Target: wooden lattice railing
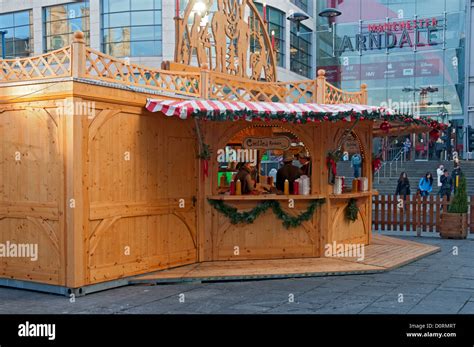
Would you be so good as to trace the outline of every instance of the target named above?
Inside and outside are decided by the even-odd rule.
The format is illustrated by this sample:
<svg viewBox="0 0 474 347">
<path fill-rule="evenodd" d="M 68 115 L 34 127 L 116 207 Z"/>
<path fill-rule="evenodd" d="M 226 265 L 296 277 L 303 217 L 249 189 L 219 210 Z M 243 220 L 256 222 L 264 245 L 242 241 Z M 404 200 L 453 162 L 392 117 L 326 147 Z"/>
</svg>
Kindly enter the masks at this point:
<svg viewBox="0 0 474 347">
<path fill-rule="evenodd" d="M 121 84 L 130 86 L 134 86 L 189 96 L 200 97 L 200 73 L 169 71 L 143 67 L 126 61 L 117 59 L 113 57 L 87 47 L 86 50 L 85 73 L 84 77 L 93 79 Z"/>
<path fill-rule="evenodd" d="M 344 103 L 367 104 L 367 92 L 366 85 L 362 85 L 360 91 L 352 92 L 347 92 L 335 87 L 326 81 L 325 70 L 319 70 L 317 78 L 313 80 L 304 80 L 289 82 L 272 82 L 256 81 L 197 68 L 189 72 L 149 68 L 118 59 L 86 46 L 83 33 L 76 31 L 72 45 L 63 48 L 40 56 L 7 60 L 0 60 L 0 83 L 66 77 L 83 78 L 102 81 L 170 93 L 177 96 L 185 96 L 206 99 L 214 99 L 232 101 L 254 101 L 302 103 L 339 104 Z"/>
<path fill-rule="evenodd" d="M 261 82 L 213 72 L 209 72 L 209 98 L 227 101 L 254 101 L 277 102 L 302 103 L 310 103 L 315 101 L 316 80 L 306 80 L 290 82 Z"/>
<path fill-rule="evenodd" d="M 346 103 L 357 104 L 366 104 L 367 102 L 365 96 L 364 90 L 366 85 L 362 85 L 362 90 L 355 92 L 348 92 L 340 89 L 327 82 L 326 81 L 324 85 L 325 91 L 325 104 L 342 104 Z"/>
<path fill-rule="evenodd" d="M 67 46 L 65 47 L 39 56 L 22 58 L 2 60 L 0 58 L 0 82 L 12 82 L 30 80 L 34 80 L 50 78 L 55 78 L 71 76 L 72 67 L 71 60 L 71 46 Z"/>
</svg>

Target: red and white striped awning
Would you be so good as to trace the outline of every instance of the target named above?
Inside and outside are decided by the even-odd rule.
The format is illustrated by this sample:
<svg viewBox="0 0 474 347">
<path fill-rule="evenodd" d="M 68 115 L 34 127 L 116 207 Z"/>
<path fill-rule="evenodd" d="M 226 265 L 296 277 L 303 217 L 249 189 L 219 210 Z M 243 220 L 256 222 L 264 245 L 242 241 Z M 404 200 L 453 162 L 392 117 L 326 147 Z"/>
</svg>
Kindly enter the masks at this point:
<svg viewBox="0 0 474 347">
<path fill-rule="evenodd" d="M 263 116 L 275 114 L 289 114 L 297 116 L 311 113 L 316 114 L 338 114 L 351 111 L 360 114 L 366 112 L 370 113 L 374 112 L 382 112 L 387 115 L 391 115 L 391 110 L 384 109 L 380 107 L 354 104 L 338 104 L 334 105 L 303 103 L 254 102 L 246 101 L 234 101 L 198 100 L 196 99 L 183 101 L 148 99 L 145 107 L 152 112 L 161 112 L 168 116 L 176 116 L 182 119 L 186 119 L 193 115 L 203 114 L 214 115 L 229 112 L 247 113 L 252 116 Z M 251 121 L 251 118 L 246 119 Z"/>
</svg>

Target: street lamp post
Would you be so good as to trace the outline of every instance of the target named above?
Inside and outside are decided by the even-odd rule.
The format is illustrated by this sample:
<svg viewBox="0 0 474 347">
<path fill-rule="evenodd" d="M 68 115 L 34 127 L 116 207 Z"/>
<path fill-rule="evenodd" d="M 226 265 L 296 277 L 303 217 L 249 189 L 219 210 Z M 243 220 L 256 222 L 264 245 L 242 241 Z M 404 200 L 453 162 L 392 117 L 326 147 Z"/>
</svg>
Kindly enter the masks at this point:
<svg viewBox="0 0 474 347">
<path fill-rule="evenodd" d="M 328 20 L 328 28 L 327 32 L 331 32 L 332 34 L 332 57 L 336 57 L 335 47 L 336 45 L 336 36 L 335 25 L 335 21 L 332 22 L 332 26 L 329 25 L 330 19 L 335 18 L 343 14 L 342 13 L 342 12 L 337 9 L 333 8 L 327 8 L 318 13 L 318 16 L 329 19 Z"/>
<path fill-rule="evenodd" d="M 296 12 L 287 17 L 287 20 L 296 24 L 297 26 L 297 37 L 304 35 L 310 35 L 314 33 L 312 31 L 300 33 L 300 26 L 302 21 L 306 20 L 310 17 L 303 13 Z M 331 8 L 327 8 L 318 14 L 320 17 L 333 18 L 339 16 L 343 13 L 337 9 Z M 316 31 L 316 33 L 325 32 L 333 32 L 333 57 L 335 57 L 335 26 L 333 22 L 332 27 L 328 24 L 328 30 Z"/>
</svg>

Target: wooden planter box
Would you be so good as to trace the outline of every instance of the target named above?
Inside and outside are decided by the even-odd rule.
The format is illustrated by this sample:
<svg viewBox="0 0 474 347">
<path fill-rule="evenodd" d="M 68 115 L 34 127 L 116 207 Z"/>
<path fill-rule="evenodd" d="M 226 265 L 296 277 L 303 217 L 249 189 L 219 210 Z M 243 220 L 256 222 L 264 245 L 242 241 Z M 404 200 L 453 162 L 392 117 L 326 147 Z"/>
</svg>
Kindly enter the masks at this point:
<svg viewBox="0 0 474 347">
<path fill-rule="evenodd" d="M 441 238 L 456 239 L 463 239 L 467 238 L 467 214 L 443 212 L 440 217 L 439 231 Z"/>
</svg>

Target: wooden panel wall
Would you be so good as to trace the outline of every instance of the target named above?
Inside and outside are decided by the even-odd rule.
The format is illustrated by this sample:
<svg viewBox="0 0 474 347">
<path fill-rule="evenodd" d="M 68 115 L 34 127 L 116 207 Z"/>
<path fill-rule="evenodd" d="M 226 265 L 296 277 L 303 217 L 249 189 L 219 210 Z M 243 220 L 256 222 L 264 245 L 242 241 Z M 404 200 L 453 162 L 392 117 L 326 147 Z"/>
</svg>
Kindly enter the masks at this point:
<svg viewBox="0 0 474 347">
<path fill-rule="evenodd" d="M 322 208 L 321 249 L 323 255 L 325 245 L 335 242 L 340 243 L 351 243 L 366 244 L 370 243 L 371 237 L 371 229 L 372 209 L 371 197 L 364 197 L 356 199 L 360 211 L 357 222 L 348 222 L 345 217 L 345 208 L 349 200 L 338 198 L 334 199 L 330 197 L 333 192 L 333 186 L 327 183 L 328 172 L 325 160 L 328 151 L 336 149 L 339 140 L 343 133 L 344 129 L 348 128 L 353 124 L 341 122 L 338 123 L 324 123 L 318 130 L 320 134 L 316 135 L 322 139 L 321 148 L 325 149 L 323 154 L 324 163 L 320 178 L 322 185 L 329 197 L 326 204 Z M 365 156 L 363 162 L 361 175 L 369 178 L 369 187 L 372 187 L 372 131 L 373 123 L 369 121 L 360 121 L 353 130 L 359 140 Z"/>
<path fill-rule="evenodd" d="M 0 277 L 76 287 L 196 262 L 197 258 L 197 232 L 196 201 L 199 170 L 197 160 L 196 138 L 193 120 L 185 121 L 147 112 L 144 108 L 146 97 L 140 94 L 74 83 L 75 92 L 70 91 L 72 84 L 64 83 L 60 89 L 70 92 L 59 96 L 38 95 L 36 101 L 3 105 L 0 112 L 0 242 L 37 243 L 39 247 L 39 259 L 34 262 L 20 258 L 0 258 Z M 57 105 L 65 100 L 88 103 L 95 110 L 93 115 L 61 115 Z M 17 153 L 21 159 L 15 160 Z"/>
<path fill-rule="evenodd" d="M 244 224 L 232 225 L 226 217 L 214 210 L 213 215 L 215 227 L 213 256 L 214 260 L 237 260 L 260 259 L 271 259 L 313 257 L 319 257 L 319 215 L 317 211 L 312 220 L 304 223 L 299 227 L 295 228 L 285 229 L 281 222 L 269 209 L 252 224 Z M 287 202 L 284 200 L 280 202 L 283 209 L 288 213 L 297 215 L 305 211 L 308 205 L 306 201 L 296 200 L 294 208 L 286 208 Z M 255 207 L 256 202 L 227 202 L 240 210 L 248 210 Z"/>
<path fill-rule="evenodd" d="M 38 245 L 38 258 L 35 262 L 28 258 L 10 257 L 0 257 L 0 277 L 39 281 L 44 283 L 65 285 L 64 210 L 64 176 L 62 154 L 62 130 L 57 116 L 47 107 L 47 103 L 36 103 L 35 106 L 28 104 L 15 104 L 2 107 L 0 116 L 0 243 L 33 244 Z"/>
<path fill-rule="evenodd" d="M 197 195 L 197 180 L 196 139 L 191 121 L 168 118 L 161 114 L 152 114 L 140 108 L 134 109 L 121 108 L 117 105 L 109 104 L 98 104 L 99 112 L 89 125 L 88 148 L 88 160 L 90 212 L 89 234 L 86 238 L 87 260 L 87 284 L 162 269 L 173 266 L 197 262 L 196 210 L 192 199 Z M 185 205 L 180 208 L 180 198 Z"/>
</svg>

